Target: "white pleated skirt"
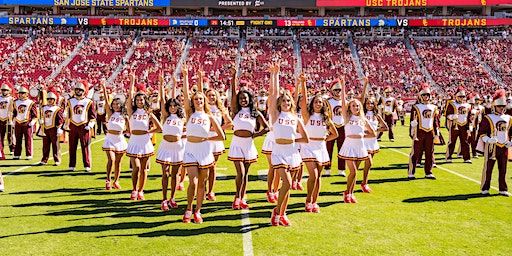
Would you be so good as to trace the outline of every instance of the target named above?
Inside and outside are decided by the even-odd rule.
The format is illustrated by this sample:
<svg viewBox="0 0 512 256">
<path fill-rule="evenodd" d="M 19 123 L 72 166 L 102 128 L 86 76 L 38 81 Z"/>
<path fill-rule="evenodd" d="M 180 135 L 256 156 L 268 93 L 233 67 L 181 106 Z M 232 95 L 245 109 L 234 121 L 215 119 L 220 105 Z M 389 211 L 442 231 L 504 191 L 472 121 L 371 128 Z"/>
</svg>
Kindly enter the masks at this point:
<svg viewBox="0 0 512 256">
<path fill-rule="evenodd" d="M 367 159 L 369 155 L 365 145 L 364 140 L 363 138 L 352 138 L 346 137 L 341 149 L 340 150 L 338 156 L 339 158 L 347 160 L 354 160 L 354 161 Z"/>
<path fill-rule="evenodd" d="M 266 134 L 262 147 L 262 153 L 268 155 L 269 155 L 272 153 L 275 140 L 273 131 L 271 131 Z"/>
<path fill-rule="evenodd" d="M 161 164 L 172 165 L 180 165 L 183 163 L 184 157 L 185 145 L 182 139 L 176 142 L 169 142 L 163 139 L 158 149 L 157 153 L 156 162 Z"/>
<path fill-rule="evenodd" d="M 274 169 L 280 168 L 284 168 L 288 169 L 292 171 L 297 170 L 301 167 L 302 159 L 298 150 L 298 147 L 296 143 L 290 144 L 280 144 L 274 143 L 271 157 L 271 161 Z"/>
<path fill-rule="evenodd" d="M 211 145 L 210 141 L 205 141 L 197 143 L 193 143 L 187 141 L 185 145 L 183 164 L 184 167 L 192 166 L 196 166 L 199 168 L 208 168 L 213 166 L 215 160 L 212 152 Z"/>
<path fill-rule="evenodd" d="M 316 162 L 323 166 L 326 166 L 330 164 L 330 160 L 325 141 L 316 141 L 312 140 L 308 143 L 303 143 L 302 148 L 301 146 L 300 154 L 302 158 L 302 161 L 307 162 Z"/>
<path fill-rule="evenodd" d="M 123 134 L 116 135 L 108 133 L 107 133 L 102 147 L 103 151 L 112 151 L 116 153 L 125 153 L 127 149 L 128 145 L 125 138 Z"/>
<path fill-rule="evenodd" d="M 228 156 L 228 160 L 233 161 L 242 161 L 246 163 L 252 163 L 256 162 L 258 157 L 258 153 L 254 143 L 254 139 L 250 137 L 246 138 L 235 136 L 233 136 L 229 150 Z"/>
<path fill-rule="evenodd" d="M 128 142 L 127 151 L 126 150 L 126 155 L 130 157 L 138 157 L 136 158 L 148 157 L 154 155 L 154 147 L 151 141 L 151 134 L 138 135 L 134 135 L 132 134 Z"/>
<path fill-rule="evenodd" d="M 378 152 L 379 152 L 380 147 L 376 137 L 372 137 L 374 138 L 364 138 L 364 143 L 367 150 L 369 154 L 374 154 Z"/>
</svg>

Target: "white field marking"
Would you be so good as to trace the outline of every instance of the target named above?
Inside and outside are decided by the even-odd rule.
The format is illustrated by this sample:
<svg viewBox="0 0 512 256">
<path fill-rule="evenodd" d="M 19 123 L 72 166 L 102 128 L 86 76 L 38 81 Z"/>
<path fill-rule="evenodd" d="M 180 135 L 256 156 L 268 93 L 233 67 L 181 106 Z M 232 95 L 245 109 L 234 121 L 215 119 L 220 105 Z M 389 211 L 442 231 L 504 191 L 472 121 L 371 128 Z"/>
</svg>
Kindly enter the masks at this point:
<svg viewBox="0 0 512 256">
<path fill-rule="evenodd" d="M 267 178 L 268 173 L 268 169 L 264 169 L 262 170 L 258 170 L 258 176 L 260 180 L 266 180 Z"/>
<path fill-rule="evenodd" d="M 29 168 L 34 167 L 36 166 L 37 162 L 35 163 L 33 163 L 28 166 L 25 166 L 17 169 L 13 171 L 9 172 L 3 175 L 5 176 L 22 171 Z M 95 140 L 89 145 L 91 145 L 104 140 L 106 138 L 100 138 L 102 139 Z M 70 152 L 68 151 L 61 153 L 61 156 L 67 155 Z M 77 150 L 81 148 L 80 145 L 77 149 Z"/>
<path fill-rule="evenodd" d="M 225 167 L 216 167 L 216 170 L 226 170 L 229 168 Z"/>
<path fill-rule="evenodd" d="M 437 166 L 436 168 L 443 170 L 452 174 L 468 180 L 471 181 L 480 185 L 481 183 L 481 181 L 479 181 L 464 175 L 446 168 L 438 165 Z M 409 154 L 407 154 L 398 150 L 390 148 L 388 148 L 386 149 L 390 149 L 392 151 L 396 152 L 405 156 L 409 157 Z M 491 188 L 497 191 L 499 190 L 497 187 L 491 186 Z M 383 146 L 383 148 L 386 148 L 386 147 Z"/>
<path fill-rule="evenodd" d="M 216 179 L 223 180 L 227 179 L 227 175 L 222 173 L 217 173 L 216 175 Z"/>
<path fill-rule="evenodd" d="M 242 210 L 242 227 L 241 231 L 243 232 L 243 246 L 244 256 L 252 256 L 254 255 L 253 248 L 252 236 L 251 229 L 250 225 L 251 225 L 249 217 L 249 210 L 245 209 L 246 210 Z"/>
</svg>

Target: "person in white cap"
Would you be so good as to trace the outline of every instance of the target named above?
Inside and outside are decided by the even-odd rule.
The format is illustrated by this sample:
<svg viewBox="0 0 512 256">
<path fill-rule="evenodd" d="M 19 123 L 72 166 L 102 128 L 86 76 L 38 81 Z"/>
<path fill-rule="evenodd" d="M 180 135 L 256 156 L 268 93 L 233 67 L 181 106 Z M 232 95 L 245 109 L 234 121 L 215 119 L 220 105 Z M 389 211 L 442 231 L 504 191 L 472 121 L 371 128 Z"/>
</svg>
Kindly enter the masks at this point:
<svg viewBox="0 0 512 256">
<path fill-rule="evenodd" d="M 484 164 L 482 172 L 481 187 L 481 192 L 484 196 L 489 194 L 491 178 L 493 169 L 496 162 L 498 163 L 498 170 L 499 176 L 498 180 L 499 188 L 499 194 L 506 196 L 510 196 L 506 181 L 506 177 L 508 154 L 508 148 L 512 148 L 512 143 L 511 139 L 512 135 L 512 120 L 511 116 L 505 113 L 506 102 L 505 92 L 502 88 L 494 93 L 492 104 L 494 112 L 490 114 L 485 115 L 481 123 L 478 134 L 480 139 L 479 144 L 479 150 L 484 152 Z"/>
<path fill-rule="evenodd" d="M 32 147 L 33 137 L 33 129 L 34 125 L 37 121 L 37 111 L 35 102 L 28 98 L 28 89 L 25 87 L 21 87 L 18 92 L 19 98 L 14 102 L 14 106 L 13 113 L 15 124 L 15 138 L 16 138 L 14 154 L 14 159 L 20 159 L 22 151 L 22 146 L 23 138 L 25 138 L 26 159 L 28 160 L 32 159 L 33 153 Z"/>
<path fill-rule="evenodd" d="M 70 170 L 74 171 L 76 166 L 76 155 L 78 144 L 80 141 L 82 152 L 82 158 L 86 173 L 91 171 L 91 151 L 90 147 L 91 139 L 91 132 L 94 132 L 94 128 L 96 123 L 96 113 L 94 104 L 91 99 L 85 97 L 88 87 L 86 81 L 79 81 L 74 88 L 74 96 L 68 100 L 67 109 L 67 119 L 69 131 L 69 153 L 70 157 L 69 166 Z"/>
<path fill-rule="evenodd" d="M 50 153 L 50 149 L 54 150 L 53 151 L 53 157 L 55 162 L 55 166 L 60 165 L 61 159 L 59 137 L 63 132 L 62 127 L 64 123 L 63 113 L 63 109 L 59 107 L 56 103 L 58 99 L 58 95 L 55 91 L 51 91 L 46 94 L 46 100 L 47 104 L 44 105 L 42 109 L 43 118 L 42 127 L 44 133 L 43 142 L 43 155 L 39 165 L 46 165 L 48 161 Z"/>
<path fill-rule="evenodd" d="M 1 87 L 0 104 L 0 138 L 1 142 L 0 145 L 0 159 L 5 159 L 4 144 L 7 134 L 7 143 L 11 154 L 14 150 L 14 145 L 12 137 L 12 128 L 13 98 L 11 95 L 11 86 L 5 82 Z"/>
<path fill-rule="evenodd" d="M 340 84 L 338 81 L 334 81 L 331 88 L 332 97 L 327 100 L 330 113 L 330 115 L 335 126 L 339 136 L 335 140 L 327 141 L 326 144 L 327 149 L 330 160 L 329 164 L 325 166 L 325 170 L 324 174 L 327 176 L 330 176 L 330 172 L 332 160 L 332 156 L 334 149 L 334 144 L 337 144 L 338 151 L 340 150 L 344 142 L 345 138 L 344 121 L 341 110 L 343 106 L 342 105 L 341 91 L 342 89 Z M 346 176 L 345 172 L 346 166 L 344 159 L 338 159 L 338 171 L 340 175 L 344 177 Z"/>
<path fill-rule="evenodd" d="M 456 93 L 456 100 L 449 103 L 446 110 L 446 116 L 449 122 L 448 123 L 449 131 L 450 133 L 448 146 L 446 152 L 446 162 L 452 162 L 452 156 L 454 151 L 457 138 L 459 138 L 461 146 L 461 153 L 463 157 L 465 163 L 471 163 L 469 148 L 468 134 L 469 128 L 469 123 L 470 105 L 466 101 L 466 92 L 463 87 L 459 86 Z"/>
</svg>

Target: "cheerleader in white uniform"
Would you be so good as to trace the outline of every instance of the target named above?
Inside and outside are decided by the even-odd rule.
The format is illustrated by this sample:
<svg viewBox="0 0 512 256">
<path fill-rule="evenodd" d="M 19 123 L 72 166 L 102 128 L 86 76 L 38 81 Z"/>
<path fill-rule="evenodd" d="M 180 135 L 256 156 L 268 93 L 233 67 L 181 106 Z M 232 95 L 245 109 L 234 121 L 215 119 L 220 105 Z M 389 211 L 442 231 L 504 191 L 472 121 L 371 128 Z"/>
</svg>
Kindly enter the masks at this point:
<svg viewBox="0 0 512 256">
<path fill-rule="evenodd" d="M 369 193 L 372 191 L 368 184 L 369 172 L 373 163 L 373 158 L 375 154 L 379 152 L 380 147 L 378 142 L 377 137 L 365 134 L 364 140 L 365 146 L 369 154 L 369 158 L 365 162 L 363 170 L 363 180 L 361 184 L 361 188 L 364 193 Z M 374 97 L 370 97 L 363 102 L 365 102 L 364 107 L 365 117 L 373 130 L 377 132 L 383 132 L 388 130 L 388 126 L 380 115 L 377 111 L 377 101 Z M 363 97 L 364 99 L 364 92 Z"/>
<path fill-rule="evenodd" d="M 232 120 L 224 106 L 217 91 L 211 88 L 206 91 L 206 95 L 210 109 L 212 115 L 218 124 L 222 124 L 221 128 L 225 131 L 232 128 Z M 215 194 L 213 191 L 216 179 L 216 164 L 220 156 L 225 152 L 225 148 L 224 141 L 212 140 L 211 142 L 212 150 L 215 160 L 215 162 L 213 166 L 209 168 L 208 181 L 208 191 L 206 197 L 207 200 L 212 201 L 216 200 Z M 200 70 L 199 73 L 199 85 L 201 92 L 203 87 L 203 83 L 204 71 Z M 210 131 L 209 137 L 216 137 L 217 135 L 214 131 Z"/>
<path fill-rule="evenodd" d="M 339 81 L 342 87 L 342 111 L 345 122 L 345 140 L 338 154 L 338 157 L 345 160 L 350 172 L 347 179 L 347 189 L 344 193 L 344 203 L 356 203 L 357 201 L 353 194 L 354 188 L 356 181 L 356 172 L 359 166 L 360 162 L 368 159 L 369 155 L 364 142 L 364 137 L 366 133 L 369 136 L 376 136 L 376 132 L 372 128 L 364 116 L 362 105 L 359 100 L 354 98 L 349 101 L 347 106 L 345 102 L 345 82 L 343 77 Z"/>
<path fill-rule="evenodd" d="M 242 89 L 235 96 L 237 79 L 236 74 L 236 70 L 232 70 L 231 93 L 231 108 L 234 115 L 233 120 L 234 132 L 228 156 L 228 160 L 233 161 L 237 172 L 236 179 L 236 192 L 234 201 L 232 205 L 232 209 L 248 209 L 249 207 L 245 198 L 248 179 L 248 173 L 251 164 L 257 161 L 258 155 L 254 142 L 254 138 L 261 136 L 268 132 L 268 125 L 262 114 L 257 110 L 253 95 L 249 92 Z M 257 123 L 259 123 L 260 130 L 256 132 Z"/>
<path fill-rule="evenodd" d="M 274 226 L 289 226 L 290 224 L 286 214 L 286 210 L 288 205 L 289 193 L 292 183 L 292 172 L 296 171 L 300 168 L 302 161 L 296 143 L 309 143 L 309 138 L 302 123 L 295 112 L 296 107 L 292 96 L 287 92 L 277 98 L 278 94 L 274 85 L 279 83 L 279 65 L 272 65 L 270 69 L 271 71 L 271 78 L 275 81 L 271 83 L 272 97 L 269 97 L 269 113 L 272 118 L 275 139 L 275 143 L 272 152 L 271 159 L 274 169 L 279 175 L 282 181 L 282 186 L 279 191 L 277 207 L 272 210 L 271 224 Z M 297 139 L 297 132 L 300 133 L 300 139 Z"/>
<path fill-rule="evenodd" d="M 217 140 L 222 141 L 225 139 L 225 135 L 219 124 L 215 120 L 210 112 L 209 106 L 206 102 L 206 98 L 201 90 L 196 91 L 189 99 L 188 78 L 188 68 L 185 63 L 182 67 L 183 83 L 185 102 L 184 106 L 187 118 L 186 128 L 187 134 L 187 141 L 185 147 L 183 166 L 186 168 L 190 180 L 187 193 L 187 207 L 182 222 L 189 223 L 193 214 L 195 223 L 203 223 L 200 211 L 205 195 L 205 183 L 209 168 L 214 164 L 215 160 L 210 145 L 210 140 Z M 197 188 L 197 202 L 195 211 L 192 213 L 193 205 L 193 201 L 196 194 L 196 186 Z M 209 137 L 209 132 L 212 128 L 216 133 L 217 137 Z"/>
<path fill-rule="evenodd" d="M 324 100 L 321 94 L 316 94 L 307 105 L 308 97 L 306 86 L 306 78 L 301 73 L 299 80 L 301 91 L 304 92 L 300 102 L 303 119 L 305 123 L 305 130 L 310 137 L 309 142 L 302 145 L 300 153 L 303 161 L 306 165 L 309 175 L 307 182 L 307 194 L 305 208 L 306 212 L 310 212 L 319 213 L 319 206 L 317 202 L 319 194 L 321 182 L 321 173 L 324 167 L 329 165 L 330 161 L 329 155 L 326 146 L 326 141 L 335 140 L 338 136 L 338 132 L 328 113 L 328 102 Z"/>
<path fill-rule="evenodd" d="M 127 149 L 127 143 L 123 134 L 126 129 L 127 118 L 123 107 L 123 103 L 120 98 L 116 98 L 110 103 L 110 107 L 105 107 L 107 133 L 102 148 L 107 154 L 107 178 L 105 184 L 106 190 L 116 189 L 120 189 L 121 187 L 119 183 L 120 171 L 120 166 L 122 158 Z M 105 84 L 102 82 L 102 89 L 106 105 L 110 101 Z M 111 182 L 111 177 L 112 169 L 114 169 L 114 183 Z"/>
<path fill-rule="evenodd" d="M 276 203 L 278 199 L 278 193 L 277 193 L 279 186 L 280 182 L 279 175 L 275 171 L 272 164 L 271 157 L 272 152 L 275 141 L 274 138 L 274 133 L 272 128 L 272 124 L 273 123 L 269 122 L 269 131 L 266 135 L 262 147 L 262 152 L 266 157 L 268 165 L 267 184 L 267 190 L 266 195 L 268 203 Z M 270 88 L 275 87 L 275 91 L 278 93 L 280 91 L 279 84 L 272 79 L 270 79 Z M 272 120 L 271 112 L 267 111 L 268 120 Z M 273 97 L 273 91 L 269 89 L 269 98 Z M 267 107 L 268 105 L 268 98 L 267 100 Z M 275 96 L 276 98 L 279 96 Z"/>
<path fill-rule="evenodd" d="M 146 167 L 150 156 L 154 155 L 154 147 L 151 141 L 151 134 L 156 133 L 161 131 L 162 127 L 155 115 L 151 113 L 147 97 L 144 93 L 138 92 L 133 98 L 135 79 L 133 72 L 130 76 L 131 82 L 127 100 L 125 105 L 129 116 L 130 137 L 126 153 L 130 158 L 132 169 L 132 187 L 131 200 L 144 200 L 144 189 L 147 178 L 148 170 Z M 150 128 L 150 121 L 154 124 L 153 128 Z"/>
<path fill-rule="evenodd" d="M 170 99 L 166 100 L 166 98 L 163 87 L 163 73 L 160 76 L 159 90 L 161 107 L 161 116 L 163 139 L 160 145 L 157 153 L 156 162 L 161 164 L 162 168 L 162 187 L 163 199 L 161 204 L 161 208 L 163 211 L 167 211 L 171 208 L 179 208 L 175 200 L 175 195 L 177 184 L 178 172 L 183 162 L 184 150 L 184 142 L 182 138 L 183 134 L 184 121 L 184 111 L 180 103 L 175 98 L 173 92 Z M 167 189 L 169 185 L 169 175 L 171 178 L 171 193 L 170 200 L 167 200 Z M 175 86 L 173 83 L 173 89 Z"/>
</svg>

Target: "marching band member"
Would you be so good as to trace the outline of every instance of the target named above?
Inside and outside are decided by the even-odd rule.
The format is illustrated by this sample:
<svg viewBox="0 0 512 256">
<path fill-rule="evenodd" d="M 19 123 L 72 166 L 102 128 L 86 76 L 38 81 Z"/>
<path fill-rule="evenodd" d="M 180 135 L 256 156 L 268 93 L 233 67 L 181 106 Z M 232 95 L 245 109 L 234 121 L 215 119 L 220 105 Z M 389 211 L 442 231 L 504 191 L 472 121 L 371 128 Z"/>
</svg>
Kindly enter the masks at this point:
<svg viewBox="0 0 512 256">
<path fill-rule="evenodd" d="M 151 140 L 152 133 L 160 132 L 162 127 L 160 123 L 151 111 L 149 102 L 146 95 L 140 91 L 136 93 L 134 92 L 135 82 L 135 75 L 133 72 L 130 76 L 130 88 L 128 94 L 127 100 L 125 104 L 129 118 L 130 137 L 126 151 L 126 155 L 130 157 L 130 159 L 132 170 L 132 190 L 130 198 L 132 200 L 144 200 L 144 190 L 149 168 L 147 167 L 149 159 L 154 153 L 154 147 Z M 153 128 L 150 127 L 150 122 L 153 122 Z"/>
<path fill-rule="evenodd" d="M 64 110 L 57 105 L 58 96 L 55 91 L 44 92 L 40 95 L 46 95 L 46 103 L 42 108 L 43 120 L 41 130 L 42 128 L 44 133 L 43 140 L 43 155 L 39 165 L 46 165 L 48 161 L 50 153 L 50 149 L 54 150 L 53 151 L 53 157 L 55 162 L 54 166 L 59 166 L 61 162 L 60 144 L 59 137 L 63 132 L 62 126 L 64 122 L 63 114 Z M 44 100 L 40 101 L 44 103 Z"/>
<path fill-rule="evenodd" d="M 262 113 L 258 111 L 253 95 L 249 91 L 242 89 L 237 92 L 236 87 L 237 79 L 236 70 L 232 70 L 231 93 L 231 108 L 233 115 L 233 128 L 234 134 L 229 151 L 228 160 L 233 161 L 237 172 L 236 179 L 236 189 L 235 198 L 231 208 L 236 209 L 248 209 L 248 205 L 245 198 L 247 188 L 249 168 L 251 164 L 256 162 L 258 157 L 257 150 L 254 143 L 254 138 L 261 136 L 268 132 L 268 125 Z M 259 123 L 260 130 L 256 130 L 257 123 Z"/>
<path fill-rule="evenodd" d="M 175 200 L 175 194 L 178 183 L 178 172 L 182 165 L 183 161 L 185 144 L 182 138 L 184 134 L 183 131 L 185 120 L 185 114 L 182 106 L 175 97 L 175 92 L 176 80 L 173 81 L 171 97 L 167 99 L 163 88 L 164 84 L 163 73 L 160 76 L 159 90 L 161 107 L 161 116 L 163 139 L 159 147 L 157 154 L 156 162 L 161 164 L 162 168 L 162 187 L 163 199 L 161 205 L 161 211 L 167 211 L 171 208 L 178 208 L 178 205 Z M 167 189 L 169 185 L 169 175 L 171 178 L 171 187 L 170 200 L 167 200 Z"/>
<path fill-rule="evenodd" d="M 392 95 L 393 90 L 389 85 L 384 89 L 383 96 L 379 100 L 379 106 L 385 121 L 388 127 L 388 131 L 389 139 L 392 143 L 394 140 L 394 136 L 393 127 L 395 123 L 394 117 L 398 114 L 396 113 L 398 106 L 397 101 Z M 378 137 L 379 141 L 384 132 L 380 132 Z"/>
<path fill-rule="evenodd" d="M 124 102 L 118 97 L 114 98 L 108 106 L 110 99 L 107 90 L 106 85 L 102 83 L 102 95 L 105 101 L 104 110 L 105 110 L 106 130 L 107 133 L 102 148 L 105 152 L 107 156 L 106 176 L 105 187 L 106 190 L 117 189 L 121 189 L 119 182 L 121 160 L 127 149 L 127 143 L 123 133 L 126 129 L 127 119 L 124 107 Z M 111 180 L 112 172 L 112 168 L 114 171 L 114 181 Z"/>
<path fill-rule="evenodd" d="M 302 160 L 298 151 L 296 143 L 309 143 L 309 138 L 302 123 L 295 112 L 296 107 L 293 98 L 287 90 L 281 95 L 276 91 L 279 78 L 279 65 L 274 65 L 270 67 L 271 77 L 275 82 L 271 82 L 272 97 L 268 98 L 268 109 L 273 125 L 275 141 L 272 152 L 271 159 L 274 169 L 279 175 L 282 181 L 282 186 L 279 192 L 277 207 L 272 210 L 271 223 L 274 226 L 290 226 L 290 222 L 286 214 L 288 204 L 290 188 L 292 184 L 292 172 L 296 171 L 300 168 Z M 298 139 L 297 133 L 301 134 Z"/>
<path fill-rule="evenodd" d="M 33 130 L 34 126 L 37 121 L 37 111 L 35 102 L 28 98 L 28 89 L 25 87 L 20 87 L 18 94 L 19 98 L 14 102 L 14 106 L 13 113 L 15 125 L 14 127 L 15 133 L 16 143 L 15 141 L 14 159 L 20 159 L 22 148 L 23 136 L 25 139 L 26 159 L 28 160 L 32 159 L 33 155 L 32 145 L 33 141 Z"/>
<path fill-rule="evenodd" d="M 434 142 L 440 133 L 439 129 L 440 123 L 440 114 L 436 105 L 430 103 L 431 95 L 430 87 L 426 84 L 422 84 L 419 94 L 419 102 L 412 106 L 411 117 L 410 127 L 411 125 L 410 135 L 413 140 L 413 146 L 410 155 L 410 159 L 408 169 L 408 179 L 415 179 L 415 171 L 424 151 L 425 153 L 425 162 L 424 164 L 425 178 L 430 179 L 436 179 L 432 172 L 434 161 Z"/>
<path fill-rule="evenodd" d="M 5 159 L 4 144 L 7 134 L 7 144 L 11 153 L 14 151 L 14 145 L 12 137 L 13 115 L 12 116 L 13 110 L 13 98 L 11 95 L 11 87 L 7 82 L 2 84 L 1 88 L 0 103 L 0 141 L 1 139 L 0 146 L 0 161 Z"/>
<path fill-rule="evenodd" d="M 90 146 L 92 134 L 90 130 L 94 128 L 96 121 L 96 113 L 94 104 L 91 99 L 84 97 L 88 87 L 85 81 L 77 83 L 74 88 L 74 96 L 68 100 L 67 109 L 67 126 L 69 129 L 69 154 L 70 156 L 69 169 L 74 172 L 76 165 L 76 154 L 79 140 L 81 146 L 83 163 L 86 171 L 91 172 L 91 150 Z"/>
<path fill-rule="evenodd" d="M 185 63 L 182 67 L 184 97 L 184 104 L 187 120 L 186 124 L 187 140 L 185 147 L 183 166 L 186 168 L 190 180 L 187 193 L 187 207 L 183 217 L 183 223 L 190 223 L 193 214 L 195 223 L 202 223 L 203 219 L 200 212 L 205 195 L 205 183 L 209 168 L 212 167 L 215 162 L 211 147 L 210 140 L 216 140 L 221 141 L 225 140 L 225 135 L 220 125 L 211 114 L 209 106 L 206 102 L 206 97 L 203 92 L 198 90 L 189 98 L 188 67 Z M 197 202 L 195 211 L 193 213 L 193 201 L 196 194 L 197 187 Z M 212 128 L 217 135 L 216 137 L 209 137 L 209 133 Z"/>
<path fill-rule="evenodd" d="M 330 176 L 331 175 L 330 171 L 331 167 L 334 144 L 337 144 L 338 153 L 341 148 L 344 142 L 345 138 L 345 134 L 344 127 L 345 122 L 341 113 L 343 99 L 341 97 L 341 87 L 339 83 L 335 82 L 332 86 L 331 90 L 332 96 L 328 100 L 329 105 L 330 109 L 330 114 L 337 130 L 338 136 L 335 140 L 327 141 L 326 145 L 330 159 L 329 165 L 325 166 L 325 176 Z M 338 174 L 344 177 L 346 176 L 345 172 L 346 166 L 344 159 L 338 159 Z"/>
<path fill-rule="evenodd" d="M 464 88 L 459 86 L 456 93 L 456 100 L 449 102 L 446 111 L 446 116 L 448 121 L 448 125 L 450 134 L 446 154 L 446 162 L 452 162 L 452 156 L 454 151 L 457 138 L 459 138 L 461 146 L 461 153 L 463 157 L 465 163 L 471 163 L 469 148 L 468 134 L 469 128 L 469 123 L 470 105 L 467 103 L 465 103 L 466 97 L 466 92 Z"/>
<path fill-rule="evenodd" d="M 329 163 L 329 157 L 326 146 L 326 141 L 335 140 L 338 136 L 337 130 L 329 115 L 328 103 L 323 99 L 322 95 L 318 94 L 313 96 L 308 105 L 308 94 L 306 86 L 306 79 L 302 73 L 299 77 L 299 81 L 303 94 L 300 102 L 301 106 L 301 111 L 305 125 L 305 131 L 311 137 L 309 142 L 302 145 L 300 153 L 302 160 L 306 165 L 309 175 L 307 182 L 307 194 L 305 206 L 305 211 L 308 212 L 320 213 L 320 208 L 317 202 L 320 190 L 321 182 L 321 174 L 323 167 Z"/>
<path fill-rule="evenodd" d="M 368 151 L 365 146 L 364 139 L 365 134 L 370 137 L 376 137 L 376 132 L 364 116 L 362 104 L 358 99 L 354 98 L 346 103 L 345 100 L 345 84 L 344 77 L 337 81 L 340 83 L 342 97 L 342 112 L 345 123 L 345 142 L 339 152 L 338 157 L 345 160 L 350 172 L 347 179 L 347 189 L 343 194 L 343 199 L 345 203 L 358 203 L 353 193 L 356 182 L 356 172 L 361 161 L 366 161 L 369 157 Z"/>
<path fill-rule="evenodd" d="M 480 145 L 484 144 L 486 147 L 480 146 L 479 150 L 483 150 L 485 159 L 482 175 L 481 184 L 481 192 L 484 196 L 489 194 L 491 178 L 494 165 L 497 161 L 499 177 L 498 179 L 499 187 L 499 194 L 506 196 L 510 196 L 506 181 L 506 176 L 508 156 L 508 148 L 512 148 L 512 123 L 511 116 L 505 113 L 506 103 L 505 91 L 502 89 L 496 91 L 493 97 L 492 104 L 494 112 L 485 116 L 481 123 L 479 131 Z"/>
<path fill-rule="evenodd" d="M 207 98 L 211 114 L 218 124 L 222 124 L 221 127 L 224 131 L 232 127 L 232 120 L 219 95 L 215 89 L 208 88 L 205 93 Z M 209 168 L 208 181 L 208 190 L 206 196 L 207 200 L 212 201 L 216 200 L 215 194 L 213 191 L 216 179 L 216 165 L 219 158 L 225 152 L 225 148 L 224 141 L 219 141 L 214 139 L 210 141 L 215 161 L 213 165 Z M 205 87 L 204 86 L 204 71 L 199 69 L 199 76 L 198 80 L 199 84 L 199 91 L 203 92 Z M 209 137 L 217 138 L 217 134 L 213 131 L 210 131 Z"/>
<path fill-rule="evenodd" d="M 97 135 L 101 135 L 102 131 L 103 131 L 106 135 L 108 131 L 106 125 L 107 120 L 106 113 L 107 104 L 107 99 L 104 94 L 99 94 L 99 99 L 95 101 L 96 108 L 97 112 Z"/>
</svg>

